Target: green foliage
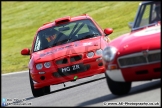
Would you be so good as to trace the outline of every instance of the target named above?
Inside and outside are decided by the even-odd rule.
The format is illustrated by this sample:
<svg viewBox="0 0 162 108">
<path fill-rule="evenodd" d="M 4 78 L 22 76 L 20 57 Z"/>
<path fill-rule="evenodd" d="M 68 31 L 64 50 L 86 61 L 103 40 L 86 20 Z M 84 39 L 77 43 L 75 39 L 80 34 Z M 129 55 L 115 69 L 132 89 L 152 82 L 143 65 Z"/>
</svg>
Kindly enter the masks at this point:
<svg viewBox="0 0 162 108">
<path fill-rule="evenodd" d="M 2 23 L 1 27 L 2 31 L 2 38 L 1 36 L 2 42 L 2 73 L 14 72 L 15 71 L 28 70 L 27 66 L 29 61 L 29 56 L 22 56 L 20 53 L 23 48 L 31 48 L 33 38 L 38 28 L 44 23 L 53 21 L 57 18 L 63 17 L 66 16 L 75 16 L 80 15 L 86 13 L 92 17 L 103 29 L 106 28 L 113 28 L 114 30 L 113 34 L 110 35 L 110 38 L 113 39 L 122 34 L 131 31 L 128 27 L 128 22 L 130 22 L 134 20 L 139 3 L 139 1 L 137 2 L 117 2 L 109 1 L 111 2 L 105 1 L 74 1 L 76 2 L 68 1 L 58 1 L 50 2 L 42 1 L 44 2 L 38 1 L 3 1 L 1 5 L 1 13 L 2 17 L 1 21 Z"/>
</svg>

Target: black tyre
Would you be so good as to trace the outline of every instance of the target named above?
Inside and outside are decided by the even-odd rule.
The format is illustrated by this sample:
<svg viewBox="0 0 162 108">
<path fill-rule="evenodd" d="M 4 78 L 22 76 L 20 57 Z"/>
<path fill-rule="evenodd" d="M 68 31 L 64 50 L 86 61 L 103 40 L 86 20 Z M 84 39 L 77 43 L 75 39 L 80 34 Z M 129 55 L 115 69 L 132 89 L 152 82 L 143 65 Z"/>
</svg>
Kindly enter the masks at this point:
<svg viewBox="0 0 162 108">
<path fill-rule="evenodd" d="M 32 93 L 34 97 L 37 97 L 42 96 L 46 94 L 50 93 L 50 86 L 42 87 L 44 88 L 34 89 L 34 85 L 29 71 L 29 76 L 31 88 Z"/>
<path fill-rule="evenodd" d="M 44 86 L 44 90 L 45 94 L 49 94 L 50 92 L 50 86 L 46 86 L 45 88 Z"/>
<path fill-rule="evenodd" d="M 110 90 L 114 95 L 124 95 L 128 93 L 129 93 L 129 92 L 131 88 L 131 82 L 118 82 L 111 80 L 107 74 L 105 73 L 107 83 Z"/>
</svg>

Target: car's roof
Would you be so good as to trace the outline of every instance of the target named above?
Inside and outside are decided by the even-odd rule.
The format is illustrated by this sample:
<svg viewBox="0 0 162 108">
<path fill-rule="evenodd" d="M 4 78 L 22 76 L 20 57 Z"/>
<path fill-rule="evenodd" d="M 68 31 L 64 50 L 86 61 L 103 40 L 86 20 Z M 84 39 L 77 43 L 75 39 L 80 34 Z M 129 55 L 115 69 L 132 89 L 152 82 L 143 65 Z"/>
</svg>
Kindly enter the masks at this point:
<svg viewBox="0 0 162 108">
<path fill-rule="evenodd" d="M 161 2 L 159 1 L 144 1 L 139 4 L 142 4 L 154 2 Z"/>
<path fill-rule="evenodd" d="M 85 14 L 82 15 L 73 17 L 68 16 L 64 17 L 61 17 L 63 18 L 70 17 L 70 22 L 71 22 L 84 19 L 92 19 L 89 15 Z M 38 30 L 39 31 L 43 29 L 45 29 L 56 25 L 55 21 L 62 18 L 58 18 L 59 19 L 56 19 L 52 22 L 49 22 L 42 25 Z"/>
<path fill-rule="evenodd" d="M 145 1 L 141 2 L 142 4 L 145 3 L 154 2 L 152 1 Z"/>
</svg>

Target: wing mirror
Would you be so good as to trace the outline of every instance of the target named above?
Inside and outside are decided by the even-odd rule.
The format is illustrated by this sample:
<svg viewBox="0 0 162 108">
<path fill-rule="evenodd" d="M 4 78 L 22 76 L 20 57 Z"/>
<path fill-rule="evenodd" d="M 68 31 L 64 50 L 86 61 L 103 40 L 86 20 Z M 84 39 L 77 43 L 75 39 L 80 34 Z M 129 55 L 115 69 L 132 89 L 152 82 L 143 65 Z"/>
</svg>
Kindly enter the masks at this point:
<svg viewBox="0 0 162 108">
<path fill-rule="evenodd" d="M 21 55 L 30 55 L 30 49 L 28 48 L 23 48 L 25 49 L 21 50 Z"/>
<path fill-rule="evenodd" d="M 105 30 L 104 28 L 104 33 L 107 35 L 111 34 L 113 31 L 113 29 L 111 28 L 106 28 Z"/>
</svg>

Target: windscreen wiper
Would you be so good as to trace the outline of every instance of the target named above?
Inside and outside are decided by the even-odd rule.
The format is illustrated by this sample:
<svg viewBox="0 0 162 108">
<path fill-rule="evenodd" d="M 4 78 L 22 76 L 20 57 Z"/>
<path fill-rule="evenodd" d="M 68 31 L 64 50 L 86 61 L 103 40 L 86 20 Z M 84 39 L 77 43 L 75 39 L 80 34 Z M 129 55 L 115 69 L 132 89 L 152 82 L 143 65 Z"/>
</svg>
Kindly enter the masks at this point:
<svg viewBox="0 0 162 108">
<path fill-rule="evenodd" d="M 36 51 L 40 51 L 51 47 L 49 46 L 47 46 L 38 50 Z"/>
<path fill-rule="evenodd" d="M 90 34 L 83 37 L 78 40 L 81 40 L 94 37 L 98 36 L 100 34 L 95 33 L 97 34 Z"/>
<path fill-rule="evenodd" d="M 66 44 L 68 40 L 69 39 L 66 39 L 59 41 L 56 43 L 56 42 L 51 45 L 50 47 L 55 47 L 53 46 L 59 45 Z"/>
</svg>

